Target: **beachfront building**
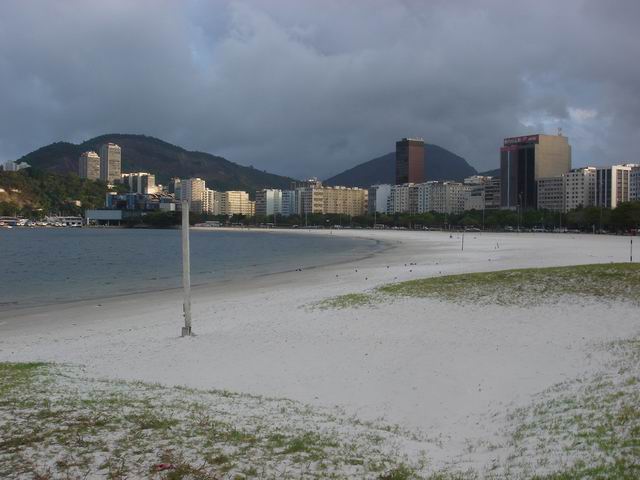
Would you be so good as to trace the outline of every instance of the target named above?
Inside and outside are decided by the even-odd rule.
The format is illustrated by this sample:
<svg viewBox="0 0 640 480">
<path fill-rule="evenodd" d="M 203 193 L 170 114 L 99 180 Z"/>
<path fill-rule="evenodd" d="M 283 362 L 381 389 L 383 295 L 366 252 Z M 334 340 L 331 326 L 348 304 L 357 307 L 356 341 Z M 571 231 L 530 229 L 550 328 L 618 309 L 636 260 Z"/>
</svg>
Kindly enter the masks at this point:
<svg viewBox="0 0 640 480">
<path fill-rule="evenodd" d="M 537 208 L 543 210 L 549 210 L 557 212 L 564 212 L 565 208 L 564 203 L 565 199 L 564 180 L 563 176 L 557 176 L 555 177 L 541 178 L 537 180 Z"/>
<path fill-rule="evenodd" d="M 234 215 L 255 216 L 255 202 L 249 200 L 249 193 L 242 191 L 227 191 L 225 192 L 220 192 L 220 214 L 229 216 Z"/>
<path fill-rule="evenodd" d="M 612 208 L 616 208 L 619 203 L 630 201 L 631 173 L 633 169 L 639 165 L 633 164 L 623 164 L 596 168 L 594 203 L 597 207 Z"/>
<path fill-rule="evenodd" d="M 208 214 L 217 215 L 221 215 L 221 207 L 222 193 L 205 187 L 204 196 L 203 211 Z"/>
<path fill-rule="evenodd" d="M 100 158 L 96 152 L 92 151 L 87 151 L 82 153 L 79 159 L 79 168 L 78 173 L 80 177 L 85 179 L 96 180 L 100 179 Z"/>
<path fill-rule="evenodd" d="M 390 191 L 388 198 L 387 212 L 390 214 L 407 213 L 412 209 L 411 200 L 415 199 L 416 204 L 418 200 L 416 191 L 413 183 L 407 183 L 400 185 L 392 185 Z M 414 209 L 418 209 L 417 204 Z"/>
<path fill-rule="evenodd" d="M 334 186 L 334 187 L 323 186 L 321 182 L 316 179 L 311 179 L 303 186 L 297 189 L 298 195 L 298 210 L 300 214 L 339 214 L 353 216 L 366 215 L 368 203 L 368 191 L 364 189 L 353 187 Z"/>
<path fill-rule="evenodd" d="M 189 211 L 196 213 L 203 213 L 205 205 L 205 198 L 206 184 L 204 180 L 199 178 L 190 178 L 180 180 L 180 194 L 179 199 L 188 201 L 189 207 Z"/>
<path fill-rule="evenodd" d="M 630 177 L 630 188 L 629 192 L 630 192 L 629 196 L 631 201 L 640 201 L 640 166 L 635 166 L 631 168 Z"/>
<path fill-rule="evenodd" d="M 284 216 L 288 216 L 298 214 L 298 196 L 296 190 L 283 190 L 281 198 L 281 214 Z"/>
<path fill-rule="evenodd" d="M 153 194 L 159 192 L 155 182 L 155 175 L 147 172 L 136 172 L 134 173 L 123 173 L 121 176 L 121 182 L 129 187 L 129 191 L 133 193 L 146 194 Z"/>
<path fill-rule="evenodd" d="M 255 204 L 256 214 L 264 216 L 278 215 L 282 215 L 282 191 L 278 189 L 263 189 L 256 192 L 256 197 Z"/>
<path fill-rule="evenodd" d="M 391 193 L 392 186 L 388 184 L 379 184 L 369 187 L 368 192 L 368 213 L 372 215 L 375 213 L 387 213 L 388 211 L 389 197 Z"/>
<path fill-rule="evenodd" d="M 465 188 L 463 192 L 464 196 L 464 203 L 463 210 L 484 210 L 486 207 L 485 195 L 486 197 L 486 188 L 493 177 L 479 175 L 475 175 L 470 177 L 465 178 L 464 182 Z"/>
<path fill-rule="evenodd" d="M 549 135 L 538 134 L 525 136 L 505 138 L 500 151 L 501 191 L 501 206 L 508 209 L 525 208 L 537 208 L 537 180 L 541 178 L 558 177 L 571 170 L 571 149 L 567 137 L 560 135 Z"/>
<path fill-rule="evenodd" d="M 121 179 L 121 147 L 113 143 L 108 143 L 101 146 L 99 155 L 100 159 L 100 179 L 105 182 L 112 184 Z"/>
<path fill-rule="evenodd" d="M 491 177 L 485 185 L 484 199 L 485 203 L 485 209 L 500 209 L 501 205 L 501 179 L 499 175 L 495 177 Z"/>
<path fill-rule="evenodd" d="M 396 143 L 395 168 L 396 172 L 395 179 L 395 184 L 400 185 L 410 183 L 421 183 L 425 181 L 424 165 L 425 161 L 424 150 L 424 143 L 423 139 L 417 138 L 404 138 Z"/>
<path fill-rule="evenodd" d="M 580 207 L 586 207 L 594 205 L 595 197 L 596 167 L 584 167 L 575 169 L 563 175 L 564 203 L 564 212 L 570 211 Z"/>
<path fill-rule="evenodd" d="M 465 193 L 469 188 L 460 182 L 442 181 L 427 182 L 427 204 L 420 206 L 420 212 L 424 212 L 431 211 L 439 213 L 456 214 L 460 213 L 464 210 L 465 200 Z"/>
</svg>

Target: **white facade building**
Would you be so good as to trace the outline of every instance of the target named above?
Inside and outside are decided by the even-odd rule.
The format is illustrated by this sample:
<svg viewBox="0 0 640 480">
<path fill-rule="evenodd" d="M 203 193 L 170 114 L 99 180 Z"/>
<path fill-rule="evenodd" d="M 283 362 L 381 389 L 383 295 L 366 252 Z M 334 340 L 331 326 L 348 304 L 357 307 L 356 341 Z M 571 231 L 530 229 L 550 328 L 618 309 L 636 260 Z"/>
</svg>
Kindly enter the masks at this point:
<svg viewBox="0 0 640 480">
<path fill-rule="evenodd" d="M 395 185 L 391 186 L 388 198 L 387 213 L 391 214 L 402 213 L 410 213 L 410 199 L 412 195 L 410 193 L 414 186 L 411 182 L 407 184 Z"/>
<path fill-rule="evenodd" d="M 630 201 L 640 201 L 640 166 L 635 166 L 631 168 L 630 179 Z"/>
<path fill-rule="evenodd" d="M 372 185 L 368 190 L 368 214 L 374 214 L 374 212 L 381 213 L 388 213 L 389 198 L 391 194 L 392 185 L 387 184 Z"/>
<path fill-rule="evenodd" d="M 564 212 L 570 211 L 580 207 L 594 206 L 595 197 L 596 167 L 585 167 L 572 170 L 563 175 L 564 183 Z"/>
<path fill-rule="evenodd" d="M 255 204 L 256 214 L 265 216 L 278 215 L 282 215 L 282 191 L 278 189 L 264 189 L 256 192 L 256 197 Z"/>
<path fill-rule="evenodd" d="M 635 164 L 626 164 L 624 165 L 615 165 L 607 167 L 597 168 L 596 171 L 594 205 L 607 208 L 616 208 L 619 203 L 630 201 L 631 172 L 633 168 L 639 166 Z"/>
</svg>

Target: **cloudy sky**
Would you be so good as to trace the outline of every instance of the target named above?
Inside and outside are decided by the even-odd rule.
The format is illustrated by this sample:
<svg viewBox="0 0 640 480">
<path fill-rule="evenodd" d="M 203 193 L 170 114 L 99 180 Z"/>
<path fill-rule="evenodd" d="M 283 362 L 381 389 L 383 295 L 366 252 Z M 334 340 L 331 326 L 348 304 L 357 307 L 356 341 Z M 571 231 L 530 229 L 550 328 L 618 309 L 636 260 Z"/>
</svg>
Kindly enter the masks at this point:
<svg viewBox="0 0 640 480">
<path fill-rule="evenodd" d="M 607 0 L 520 1 L 506 0 L 240 0 L 236 1 L 112 0 L 1 0 L 0 5 L 0 160 L 14 159 L 38 147 L 59 140 L 78 142 L 99 134 L 112 132 L 149 134 L 188 148 L 219 154 L 239 163 L 295 177 L 326 176 L 393 150 L 396 138 L 416 135 L 463 156 L 479 170 L 495 168 L 502 137 L 537 132 L 556 133 L 559 126 L 571 139 L 574 166 L 639 161 L 640 117 L 640 0 Z"/>
</svg>

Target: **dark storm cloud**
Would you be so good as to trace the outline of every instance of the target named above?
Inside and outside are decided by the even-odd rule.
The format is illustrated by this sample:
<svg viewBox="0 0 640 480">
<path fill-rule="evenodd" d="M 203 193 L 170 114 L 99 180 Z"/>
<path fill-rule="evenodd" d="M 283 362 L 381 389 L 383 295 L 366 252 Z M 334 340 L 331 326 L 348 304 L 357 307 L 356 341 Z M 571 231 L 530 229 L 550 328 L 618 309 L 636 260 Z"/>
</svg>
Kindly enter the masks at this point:
<svg viewBox="0 0 640 480">
<path fill-rule="evenodd" d="M 224 155 L 233 161 L 292 176 L 326 176 L 393 149 L 395 139 L 406 135 L 420 136 L 466 157 L 479 170 L 497 166 L 497 150 L 502 137 L 542 130 L 552 134 L 561 126 L 574 146 L 574 164 L 638 161 L 634 140 L 640 133 L 640 28 L 640 1 L 576 1 L 557 2 L 372 0 L 359 2 L 323 1 L 96 1 L 3 1 L 0 6 L 0 159 L 17 157 L 41 145 L 58 140 L 78 141 L 105 132 L 147 133 L 191 148 Z"/>
</svg>

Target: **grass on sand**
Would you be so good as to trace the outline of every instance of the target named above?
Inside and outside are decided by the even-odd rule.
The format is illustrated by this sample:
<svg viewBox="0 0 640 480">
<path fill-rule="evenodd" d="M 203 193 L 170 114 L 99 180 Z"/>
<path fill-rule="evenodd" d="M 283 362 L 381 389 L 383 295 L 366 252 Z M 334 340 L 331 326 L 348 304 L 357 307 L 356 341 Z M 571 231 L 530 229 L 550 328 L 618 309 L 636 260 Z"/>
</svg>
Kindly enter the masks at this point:
<svg viewBox="0 0 640 480">
<path fill-rule="evenodd" d="M 561 267 L 517 269 L 488 272 L 451 275 L 426 278 L 385 285 L 368 292 L 347 294 L 323 300 L 313 306 L 323 309 L 335 309 L 365 306 L 400 297 L 427 297 L 451 302 L 525 307 L 555 302 L 560 298 L 568 296 L 593 298 L 604 301 L 626 301 L 640 304 L 640 263 L 612 263 Z"/>
</svg>

